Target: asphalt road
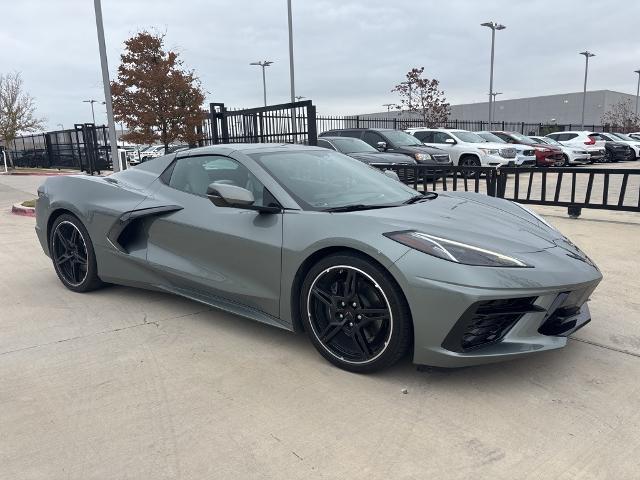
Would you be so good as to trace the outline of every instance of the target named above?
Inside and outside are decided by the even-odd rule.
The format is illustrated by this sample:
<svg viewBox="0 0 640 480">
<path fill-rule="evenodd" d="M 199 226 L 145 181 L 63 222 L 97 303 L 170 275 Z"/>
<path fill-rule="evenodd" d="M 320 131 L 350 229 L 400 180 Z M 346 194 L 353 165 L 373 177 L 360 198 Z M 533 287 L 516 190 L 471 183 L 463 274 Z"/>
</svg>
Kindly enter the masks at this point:
<svg viewBox="0 0 640 480">
<path fill-rule="evenodd" d="M 361 376 L 340 371 L 323 360 L 305 338 L 224 313 L 173 296 L 116 286 L 87 294 L 75 294 L 63 288 L 39 246 L 33 230 L 34 220 L 9 214 L 10 204 L 33 196 L 39 177 L 0 177 L 0 479 L 268 479 L 470 479 L 636 479 L 640 477 L 640 305 L 637 299 L 640 223 L 636 214 L 584 212 L 580 220 L 569 220 L 562 209 L 537 209 L 578 244 L 602 267 L 605 278 L 591 301 L 593 319 L 564 349 L 508 363 L 457 370 L 418 369 L 407 360 L 380 374 Z"/>
</svg>

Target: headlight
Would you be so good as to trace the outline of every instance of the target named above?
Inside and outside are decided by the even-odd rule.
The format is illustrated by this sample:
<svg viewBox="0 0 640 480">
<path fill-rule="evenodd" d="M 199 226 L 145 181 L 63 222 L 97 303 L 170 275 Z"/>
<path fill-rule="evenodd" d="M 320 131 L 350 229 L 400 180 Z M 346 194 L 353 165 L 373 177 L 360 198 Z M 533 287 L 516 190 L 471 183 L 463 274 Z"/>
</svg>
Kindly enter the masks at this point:
<svg viewBox="0 0 640 480">
<path fill-rule="evenodd" d="M 416 153 L 415 152 L 414 157 L 417 161 L 421 161 L 430 160 L 432 159 L 431 155 L 426 153 Z"/>
<path fill-rule="evenodd" d="M 499 154 L 499 150 L 498 149 L 480 148 L 478 149 L 487 155 L 497 155 Z"/>
<path fill-rule="evenodd" d="M 449 261 L 461 264 L 476 266 L 505 267 L 528 267 L 530 266 L 515 258 L 505 255 L 501 253 L 488 250 L 475 246 L 426 234 L 421 232 L 413 231 L 397 231 L 383 234 L 387 237 L 404 245 L 427 254 Z"/>
<path fill-rule="evenodd" d="M 516 202 L 513 203 L 535 218 L 549 228 L 557 232 L 559 231 L 555 228 L 555 227 L 550 224 L 542 217 L 532 210 L 528 208 L 523 205 Z"/>
</svg>

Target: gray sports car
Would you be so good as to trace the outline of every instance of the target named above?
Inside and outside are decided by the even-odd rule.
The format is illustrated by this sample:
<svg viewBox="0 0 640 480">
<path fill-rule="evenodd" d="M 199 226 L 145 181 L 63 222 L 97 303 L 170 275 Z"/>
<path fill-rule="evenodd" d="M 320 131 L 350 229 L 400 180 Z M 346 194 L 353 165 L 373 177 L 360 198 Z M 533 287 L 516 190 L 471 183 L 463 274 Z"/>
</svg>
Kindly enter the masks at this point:
<svg viewBox="0 0 640 480">
<path fill-rule="evenodd" d="M 38 191 L 36 232 L 46 254 L 52 258 L 56 274 L 67 288 L 81 293 L 108 282 L 169 292 L 284 329 L 306 332 L 319 353 L 339 367 L 356 372 L 367 372 L 389 366 L 411 350 L 414 363 L 446 367 L 465 366 L 519 357 L 565 346 L 567 336 L 591 320 L 586 301 L 602 278 L 597 266 L 578 248 L 536 214 L 513 202 L 466 192 L 421 193 L 350 157 L 323 148 L 294 145 L 235 144 L 200 148 L 168 155 L 107 177 L 75 176 L 49 177 Z"/>
</svg>

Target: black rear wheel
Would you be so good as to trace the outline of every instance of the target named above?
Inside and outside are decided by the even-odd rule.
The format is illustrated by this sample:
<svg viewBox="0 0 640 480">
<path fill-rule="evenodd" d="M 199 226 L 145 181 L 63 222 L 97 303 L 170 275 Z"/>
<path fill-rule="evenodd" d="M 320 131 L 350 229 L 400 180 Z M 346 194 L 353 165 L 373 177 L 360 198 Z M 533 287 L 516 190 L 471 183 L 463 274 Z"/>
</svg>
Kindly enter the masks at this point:
<svg viewBox="0 0 640 480">
<path fill-rule="evenodd" d="M 464 167 L 477 167 L 481 166 L 480 160 L 474 156 L 468 155 L 461 157 L 457 165 Z M 472 169 L 468 169 L 464 168 L 462 172 L 462 175 L 467 178 L 471 178 L 476 175 L 476 171 Z"/>
<path fill-rule="evenodd" d="M 407 352 L 410 343 L 412 332 L 409 308 L 398 286 L 386 271 L 371 261 L 354 254 L 335 254 L 324 259 L 311 268 L 303 283 L 300 300 L 300 313 L 312 343 L 325 358 L 339 367 L 350 371 L 363 373 L 378 370 L 392 365 Z"/>
<path fill-rule="evenodd" d="M 77 217 L 69 214 L 63 214 L 57 218 L 51 228 L 49 241 L 50 253 L 56 273 L 63 284 L 69 289 L 76 292 L 83 292 L 92 290 L 101 287 L 102 283 L 98 276 L 95 255 L 92 243 L 87 230 Z"/>
</svg>

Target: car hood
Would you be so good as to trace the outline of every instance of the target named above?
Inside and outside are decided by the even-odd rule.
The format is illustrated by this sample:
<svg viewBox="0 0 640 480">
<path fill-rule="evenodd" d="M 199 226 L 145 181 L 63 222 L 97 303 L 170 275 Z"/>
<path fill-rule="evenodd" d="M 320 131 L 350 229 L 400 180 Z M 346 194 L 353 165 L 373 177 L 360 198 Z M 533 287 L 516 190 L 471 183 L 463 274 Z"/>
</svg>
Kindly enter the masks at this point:
<svg viewBox="0 0 640 480">
<path fill-rule="evenodd" d="M 545 148 L 553 151 L 560 152 L 562 151 L 560 147 L 548 144 L 539 144 L 538 143 L 530 145 L 530 148 L 534 148 L 538 147 L 541 148 Z"/>
<path fill-rule="evenodd" d="M 484 143 L 480 143 L 472 144 L 478 148 L 492 149 L 496 149 L 500 150 L 507 149 L 516 148 L 516 146 L 511 144 L 503 143 L 486 142 Z"/>
<path fill-rule="evenodd" d="M 393 163 L 412 164 L 416 164 L 415 161 L 406 155 L 393 153 L 381 152 L 362 152 L 358 153 L 350 153 L 349 156 L 358 160 L 368 163 Z"/>
<path fill-rule="evenodd" d="M 555 247 L 557 240 L 563 238 L 562 234 L 542 222 L 513 202 L 484 195 L 467 192 L 442 193 L 435 199 L 399 207 L 369 210 L 352 213 L 379 222 L 386 232 L 405 230 L 414 230 L 449 239 L 505 253 L 532 253 Z"/>
</svg>

